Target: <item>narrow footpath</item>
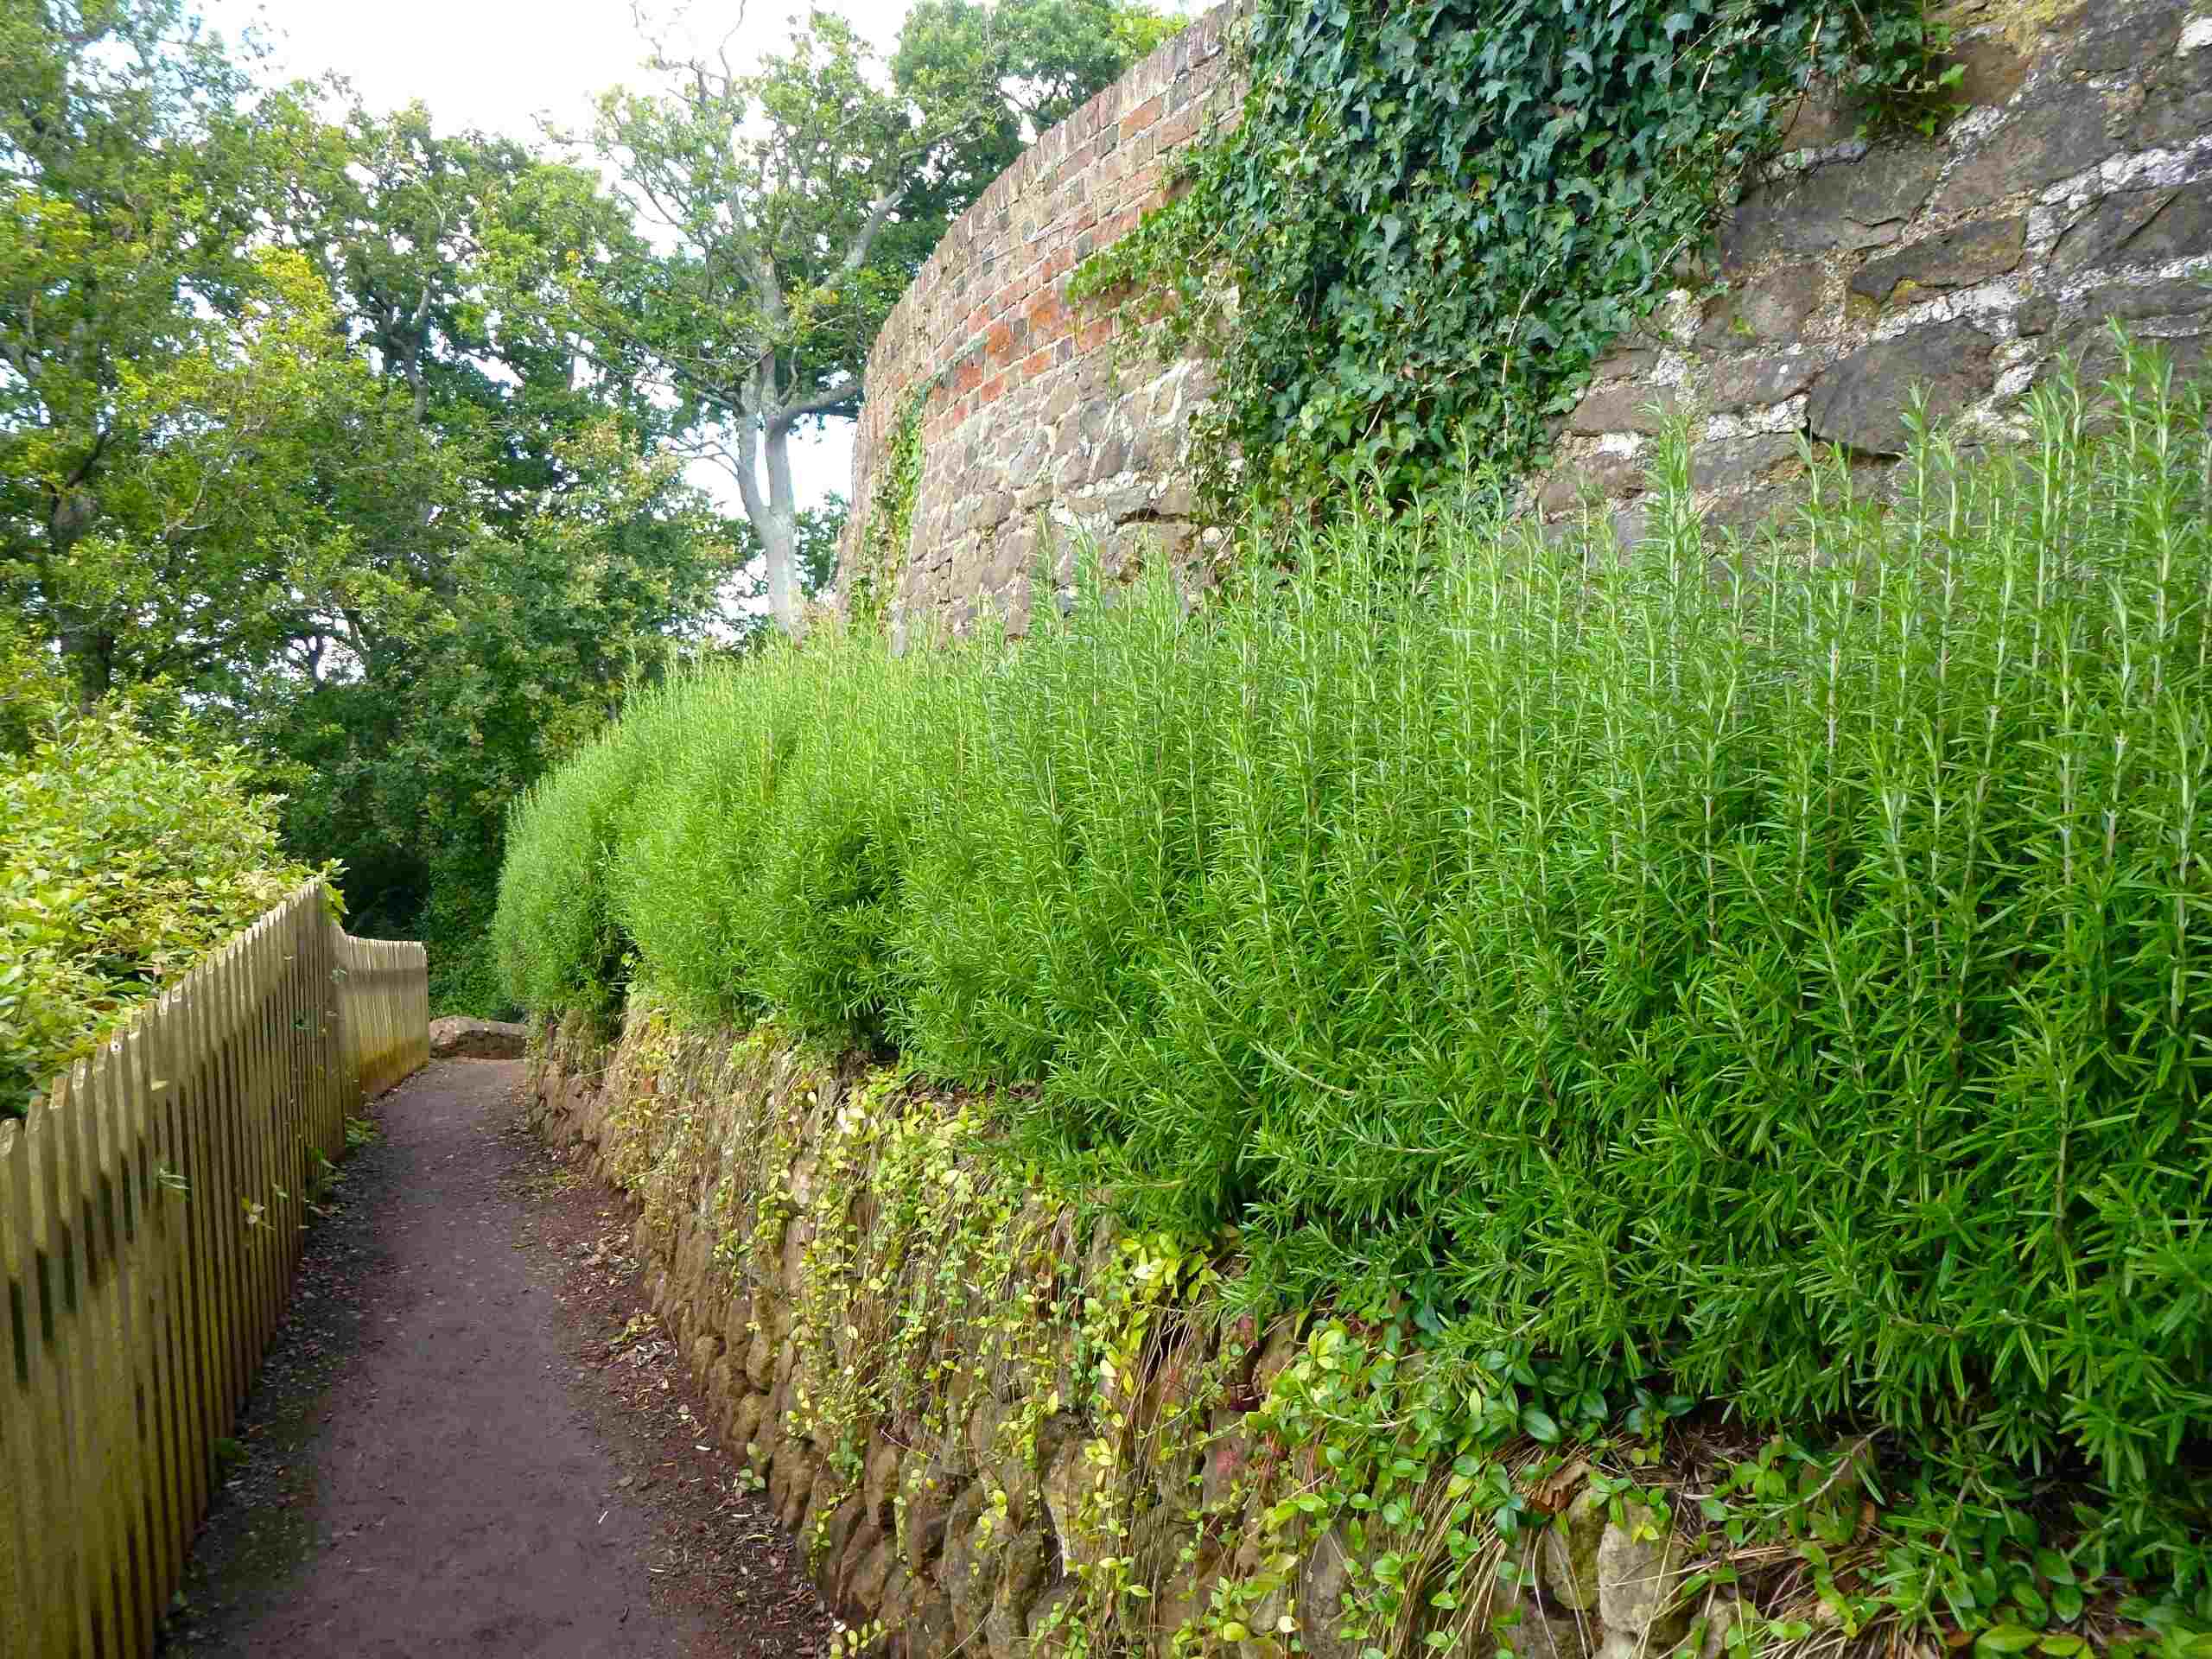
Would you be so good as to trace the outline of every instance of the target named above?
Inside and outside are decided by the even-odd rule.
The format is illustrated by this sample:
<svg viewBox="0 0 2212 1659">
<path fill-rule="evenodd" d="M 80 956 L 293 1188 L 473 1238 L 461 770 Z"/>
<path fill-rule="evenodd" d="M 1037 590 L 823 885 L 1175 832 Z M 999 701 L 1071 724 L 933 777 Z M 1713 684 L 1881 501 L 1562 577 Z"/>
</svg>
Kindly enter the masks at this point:
<svg viewBox="0 0 2212 1659">
<path fill-rule="evenodd" d="M 378 1140 L 354 1153 L 308 1244 L 298 1294 L 227 1456 L 224 1489 L 200 1539 L 164 1651 L 174 1656 L 403 1659 L 457 1654 L 605 1659 L 819 1659 L 831 1626 L 748 1478 L 712 1446 L 701 1402 L 646 1312 L 627 1250 L 628 1215 L 614 1195 L 569 1176 L 515 1122 L 518 1063 L 436 1061 L 373 1107 Z"/>
</svg>

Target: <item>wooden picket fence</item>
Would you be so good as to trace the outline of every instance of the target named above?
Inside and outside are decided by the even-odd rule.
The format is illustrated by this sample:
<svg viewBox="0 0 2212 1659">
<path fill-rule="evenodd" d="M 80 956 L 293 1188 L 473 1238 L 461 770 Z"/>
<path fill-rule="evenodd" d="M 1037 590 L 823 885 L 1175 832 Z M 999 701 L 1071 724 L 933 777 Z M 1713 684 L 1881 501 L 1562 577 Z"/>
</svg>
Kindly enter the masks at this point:
<svg viewBox="0 0 2212 1659">
<path fill-rule="evenodd" d="M 58 1080 L 25 1121 L 0 1123 L 0 1281 L 7 1288 L 0 1370 L 0 1659 L 121 1659 L 149 1653 L 211 1495 L 218 1442 L 226 1437 L 289 1295 L 309 1202 L 329 1161 L 343 1153 L 347 1115 L 428 1059 L 427 963 L 421 945 L 352 939 L 334 919 L 319 884 L 308 884 L 200 964 L 92 1058 Z"/>
</svg>

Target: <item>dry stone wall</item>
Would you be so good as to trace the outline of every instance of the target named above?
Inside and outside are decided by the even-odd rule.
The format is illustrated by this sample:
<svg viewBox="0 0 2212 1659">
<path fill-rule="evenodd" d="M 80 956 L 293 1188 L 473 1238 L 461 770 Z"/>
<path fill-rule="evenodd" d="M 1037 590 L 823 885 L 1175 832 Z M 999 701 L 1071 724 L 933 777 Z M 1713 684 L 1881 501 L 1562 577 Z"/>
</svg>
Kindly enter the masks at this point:
<svg viewBox="0 0 2212 1659">
<path fill-rule="evenodd" d="M 1317 1447 L 1287 1443 L 1264 1427 L 1270 1391 L 1340 1361 L 1318 1313 L 1261 1328 L 1166 1286 L 1110 1227 L 1012 1182 L 1001 1163 L 976 1154 L 976 1122 L 958 1100 L 902 1088 L 858 1062 L 809 1058 L 760 1031 L 742 1038 L 679 1033 L 649 1008 L 633 1008 L 619 1046 L 602 1047 L 576 1028 L 550 1034 L 533 1054 L 528 1105 L 539 1132 L 575 1163 L 628 1194 L 656 1313 L 704 1389 L 714 1432 L 757 1476 L 861 1650 L 917 1659 L 1026 1659 L 1032 1655 L 1215 1653 L 1243 1659 L 1352 1659 L 1376 1643 L 1449 1659 L 1492 1659 L 1508 1643 L 1522 1659 L 1631 1659 L 1669 1651 L 1695 1628 L 1707 1632 L 1703 1659 L 1719 1659 L 1732 1599 L 1676 1592 L 1719 1560 L 1686 1504 L 1669 1515 L 1602 1494 L 1584 1461 L 1552 1480 L 1560 1520 L 1487 1576 L 1440 1643 L 1418 1629 L 1364 1632 L 1344 1617 L 1360 1554 L 1340 1527 L 1307 1528 L 1284 1500 L 1313 1485 Z"/>
<path fill-rule="evenodd" d="M 1972 0 L 1951 10 L 1969 109 L 1938 141 L 1866 143 L 1853 111 L 1812 98 L 1798 113 L 1777 162 L 1734 209 L 1711 265 L 1689 271 L 1647 326 L 1618 345 L 1557 432 L 1554 467 L 1529 484 L 1531 505 L 1554 520 L 1594 503 L 1633 538 L 1652 441 L 1668 410 L 1691 412 L 1693 480 L 1708 522 L 1743 529 L 1790 506 L 1804 486 L 1798 439 L 1840 445 L 1877 471 L 1901 449 L 1904 400 L 1923 387 L 1933 416 L 2003 429 L 2062 353 L 2108 370 L 2110 321 L 2164 342 L 2185 368 L 2201 363 L 2212 295 L 2212 6 L 2201 0 L 2125 0 L 2062 10 L 2039 0 Z M 965 631 L 989 607 L 1017 630 L 1026 624 L 1039 557 L 1065 582 L 1071 531 L 1094 537 L 1112 569 L 1154 550 L 1180 555 L 1196 535 L 1186 467 L 1190 411 L 1210 389 L 1205 368 L 1188 361 L 1115 371 L 1110 327 L 1068 302 L 1067 276 L 1083 258 L 1125 233 L 1160 194 L 1166 165 L 1213 117 L 1235 115 L 1226 5 L 1201 20 L 1038 143 L 952 229 L 887 321 L 871 356 L 844 569 L 863 555 L 873 486 L 909 399 L 923 397 L 919 481 L 910 538 L 890 588 L 899 639 Z"/>
</svg>

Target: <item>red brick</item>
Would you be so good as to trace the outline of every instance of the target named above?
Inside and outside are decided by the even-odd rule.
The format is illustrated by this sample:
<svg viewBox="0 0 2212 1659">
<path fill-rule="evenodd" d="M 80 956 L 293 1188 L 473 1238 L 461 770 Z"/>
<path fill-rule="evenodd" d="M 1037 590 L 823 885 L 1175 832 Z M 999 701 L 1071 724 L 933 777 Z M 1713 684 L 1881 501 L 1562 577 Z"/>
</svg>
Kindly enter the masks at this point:
<svg viewBox="0 0 2212 1659">
<path fill-rule="evenodd" d="M 1025 384 L 1047 371 L 1052 365 L 1052 353 L 1048 350 L 1039 350 L 1033 354 L 1021 364 L 1021 378 Z"/>
<path fill-rule="evenodd" d="M 1122 118 L 1119 125 L 1120 135 L 1125 142 L 1158 121 L 1162 112 L 1163 102 L 1161 96 L 1154 95 Z"/>
<path fill-rule="evenodd" d="M 1007 323 L 1001 321 L 991 324 L 985 336 L 985 353 L 991 365 L 995 367 L 1003 365 L 1011 357 L 1012 331 Z"/>
<path fill-rule="evenodd" d="M 1065 331 L 1068 321 L 1068 314 L 1057 290 L 1047 289 L 1033 298 L 1026 314 L 1033 336 L 1040 334 L 1049 338 Z"/>
<path fill-rule="evenodd" d="M 1007 388 L 1008 375 L 1001 373 L 993 377 L 982 386 L 978 394 L 980 403 L 986 405 L 995 402 L 1002 396 Z"/>
</svg>

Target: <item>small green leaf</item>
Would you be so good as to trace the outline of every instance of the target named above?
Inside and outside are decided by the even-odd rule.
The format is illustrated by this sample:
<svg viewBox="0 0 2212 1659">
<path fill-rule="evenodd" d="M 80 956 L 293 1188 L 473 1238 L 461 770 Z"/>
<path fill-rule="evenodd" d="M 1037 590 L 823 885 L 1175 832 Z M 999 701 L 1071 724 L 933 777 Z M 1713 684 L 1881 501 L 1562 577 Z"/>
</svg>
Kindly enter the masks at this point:
<svg viewBox="0 0 2212 1659">
<path fill-rule="evenodd" d="M 2021 1652 L 2035 1645 L 2039 1638 L 2037 1631 L 2018 1624 L 2009 1624 L 1996 1626 L 1981 1633 L 1977 1638 L 1974 1645 L 1978 1652 L 1988 1654 L 2011 1654 Z"/>
</svg>

